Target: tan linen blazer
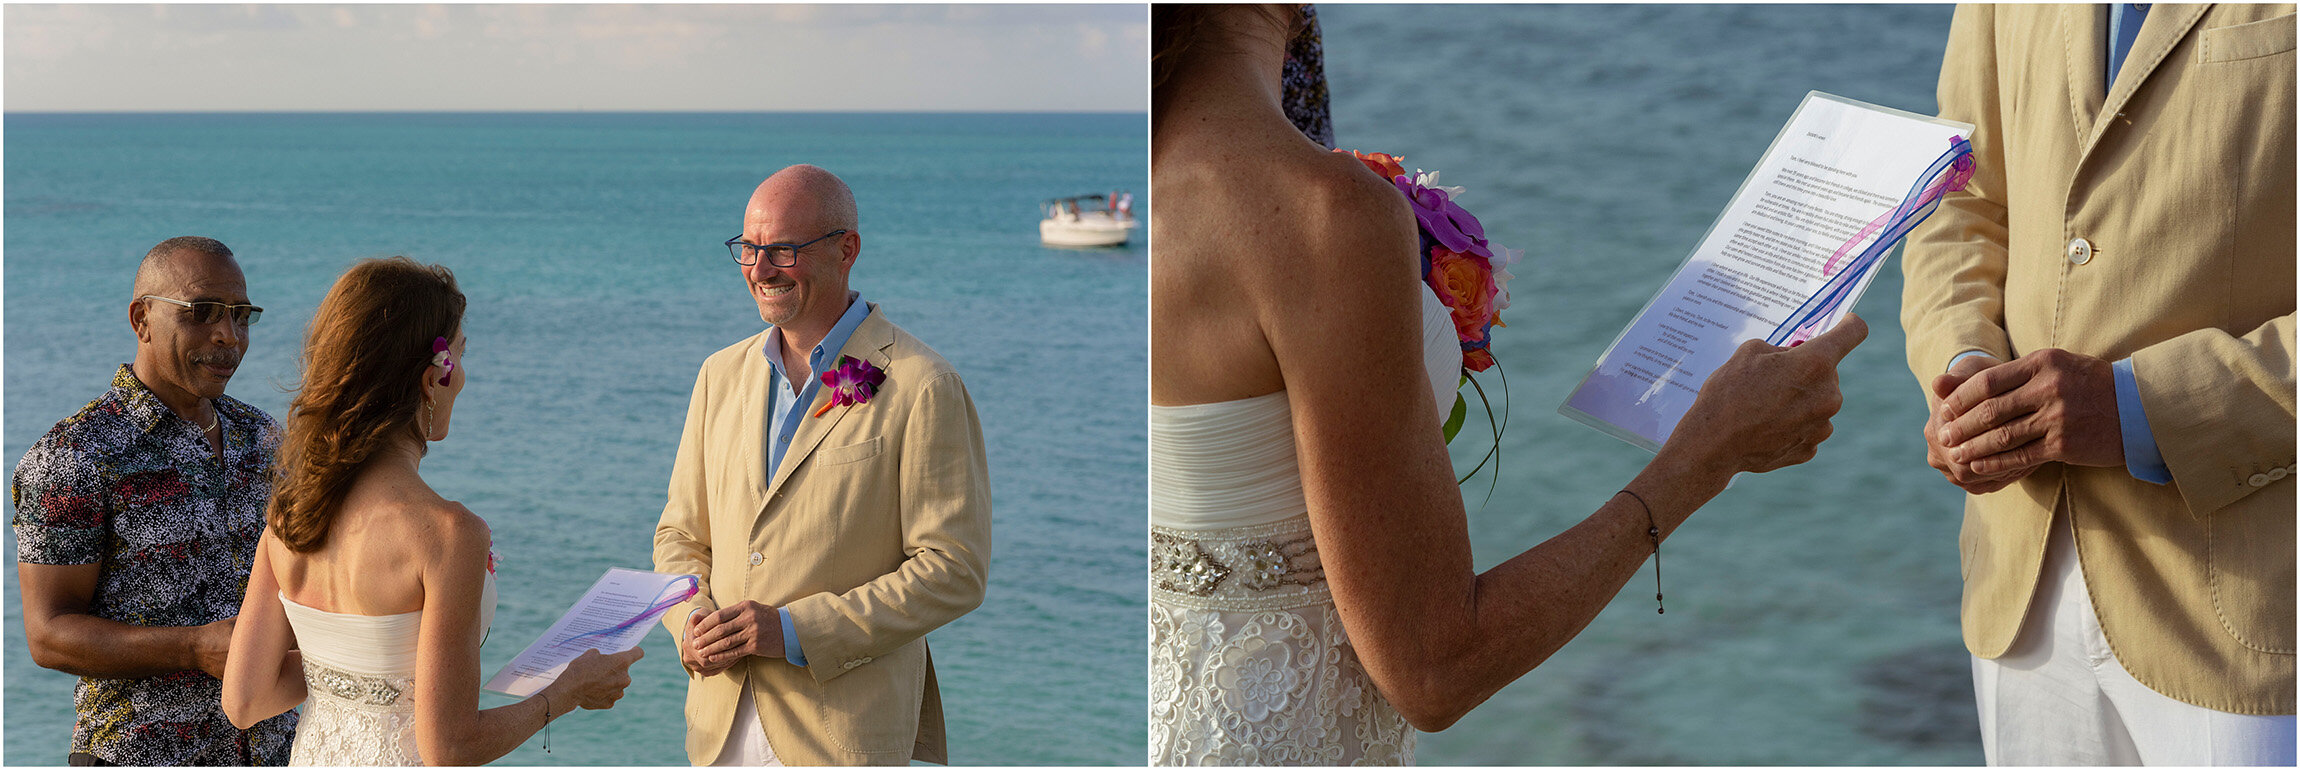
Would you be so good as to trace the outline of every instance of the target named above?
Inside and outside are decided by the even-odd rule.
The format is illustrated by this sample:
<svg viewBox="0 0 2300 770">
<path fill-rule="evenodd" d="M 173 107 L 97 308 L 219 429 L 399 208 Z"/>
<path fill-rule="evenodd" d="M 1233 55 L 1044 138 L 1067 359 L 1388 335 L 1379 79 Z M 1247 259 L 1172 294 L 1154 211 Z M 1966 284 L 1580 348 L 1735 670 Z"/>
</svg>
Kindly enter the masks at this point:
<svg viewBox="0 0 2300 770">
<path fill-rule="evenodd" d="M 1973 655 L 1997 658 L 2013 643 L 2034 593 L 2055 508 L 2066 512 L 2101 628 L 2120 663 L 2149 688 L 2188 703 L 2242 715 L 2294 713 L 2294 524 L 2295 66 L 2293 5 L 2154 5 L 2113 88 L 2104 92 L 2107 10 L 2102 6 L 1959 6 L 1937 89 L 1942 117 L 1973 123 L 1977 175 L 1915 232 L 1906 251 L 1903 315 L 1909 364 L 1923 388 L 1968 348 L 2008 359 L 2049 347 L 2133 364 L 2147 421 L 2175 482 L 2162 486 L 2135 480 L 2125 468 L 2048 465 L 2003 491 L 1968 497 L 1961 540 L 1964 638 Z"/>
<path fill-rule="evenodd" d="M 983 438 L 972 402 L 958 374 L 925 344 L 888 322 L 875 305 L 840 352 L 880 366 L 888 376 L 874 399 L 813 417 L 813 408 L 831 396 L 827 387 L 796 429 L 780 469 L 767 475 L 765 444 L 772 436 L 765 404 L 771 369 L 763 351 L 766 332 L 719 351 L 705 360 L 697 379 L 654 544 L 656 570 L 702 576 L 700 594 L 663 615 L 663 623 L 678 637 L 692 608 L 713 609 L 747 600 L 789 609 L 808 665 L 802 669 L 778 657 L 754 657 L 717 676 L 691 676 L 686 709 L 688 757 L 698 766 L 714 762 L 732 728 L 739 697 L 753 697 L 766 736 L 781 762 L 793 765 L 947 763 L 939 693 L 924 635 L 975 608 L 983 600 L 990 549 L 991 500 Z"/>
</svg>

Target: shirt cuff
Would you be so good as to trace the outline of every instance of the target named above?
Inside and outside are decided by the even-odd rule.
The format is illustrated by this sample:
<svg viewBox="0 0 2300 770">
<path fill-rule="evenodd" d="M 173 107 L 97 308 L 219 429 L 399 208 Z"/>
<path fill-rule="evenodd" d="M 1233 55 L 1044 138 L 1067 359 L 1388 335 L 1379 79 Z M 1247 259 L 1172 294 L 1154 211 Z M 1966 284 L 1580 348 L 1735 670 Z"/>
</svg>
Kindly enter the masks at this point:
<svg viewBox="0 0 2300 770">
<path fill-rule="evenodd" d="M 1968 357 L 1977 356 L 1993 356 L 1993 354 L 1987 351 L 1979 349 L 1971 349 L 1958 354 L 1952 358 L 1948 365 L 1944 367 L 1943 372 L 1954 369 L 1957 364 Z"/>
<path fill-rule="evenodd" d="M 2161 485 L 2173 480 L 2150 429 L 2140 397 L 2131 358 L 2113 362 L 2114 386 L 2126 468 L 2135 479 Z"/>
<path fill-rule="evenodd" d="M 786 608 L 778 608 L 782 629 L 784 658 L 793 665 L 805 667 L 807 662 L 800 645 L 790 611 Z"/>
</svg>

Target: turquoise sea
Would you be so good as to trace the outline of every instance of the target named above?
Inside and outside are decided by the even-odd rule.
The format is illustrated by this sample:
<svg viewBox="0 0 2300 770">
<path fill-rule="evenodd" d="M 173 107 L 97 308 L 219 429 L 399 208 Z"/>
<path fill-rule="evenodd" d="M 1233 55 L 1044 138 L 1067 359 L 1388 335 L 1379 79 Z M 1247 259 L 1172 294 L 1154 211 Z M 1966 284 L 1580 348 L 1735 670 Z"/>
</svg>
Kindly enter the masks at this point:
<svg viewBox="0 0 2300 770">
<path fill-rule="evenodd" d="M 501 561 L 501 604 L 481 661 L 487 674 L 509 661 L 609 566 L 645 568 L 694 374 L 705 355 L 764 328 L 721 241 L 737 233 L 748 192 L 769 173 L 791 163 L 816 163 L 840 175 L 856 190 L 866 240 L 851 283 L 891 319 L 939 350 L 965 377 L 986 433 L 994 499 L 994 552 L 988 597 L 982 608 L 931 635 L 955 763 L 1004 765 L 1137 763 L 1144 747 L 1145 249 L 1059 250 L 1039 246 L 1034 228 L 1042 198 L 1146 188 L 1146 117 L 1133 114 L 20 114 L 5 115 L 5 398 L 0 450 L 10 468 L 41 432 L 101 392 L 135 346 L 123 313 L 138 258 L 157 241 L 184 233 L 217 237 L 238 252 L 254 302 L 268 308 L 230 394 L 281 415 L 304 324 L 336 274 L 360 257 L 402 254 L 452 267 L 470 299 L 468 373 L 452 439 L 436 445 L 423 466 L 428 482 L 490 520 Z M 534 739 L 504 760 L 510 764 L 682 765 L 684 677 L 667 634 L 653 633 L 626 698 L 611 711 L 578 713 L 555 724 L 549 756 Z M 33 666 L 24 641 L 18 592 L 5 589 L 5 762 L 61 765 L 70 742 L 72 677 Z"/>
<path fill-rule="evenodd" d="M 1619 331 L 1678 267 L 1809 89 L 1930 115 L 1951 8 L 1870 5 L 1320 6 L 1336 133 L 1341 147 L 1404 154 L 1410 167 L 1441 170 L 1497 242 L 1527 250 L 1494 350 L 1507 373 L 1511 420 L 1502 443 L 1502 476 L 1488 503 L 1484 476 L 1465 486 L 1479 568 L 1486 568 L 1565 529 L 1603 503 L 1651 457 L 1554 412 Z M 1668 613 L 1654 613 L 1652 566 L 1647 566 L 1577 640 L 1446 732 L 1423 737 L 1423 764 L 1916 764 L 1980 763 L 1969 666 L 1958 632 L 1960 493 L 1924 463 L 1922 394 L 1904 362 L 1898 319 L 1901 272 L 1890 263 L 1859 307 L 1873 334 L 1840 368 L 1847 402 L 1815 462 L 1742 480 L 1695 516 L 1663 546 Z M 1474 422 L 1455 443 L 1463 471 L 1482 449 Z"/>
</svg>

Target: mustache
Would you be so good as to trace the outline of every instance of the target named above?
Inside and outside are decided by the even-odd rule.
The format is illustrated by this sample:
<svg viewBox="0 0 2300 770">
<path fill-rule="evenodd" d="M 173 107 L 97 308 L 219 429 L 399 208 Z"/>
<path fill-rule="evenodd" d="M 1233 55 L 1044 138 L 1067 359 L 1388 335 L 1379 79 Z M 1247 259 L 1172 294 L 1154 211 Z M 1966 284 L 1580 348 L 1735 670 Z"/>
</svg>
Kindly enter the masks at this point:
<svg viewBox="0 0 2300 770">
<path fill-rule="evenodd" d="M 194 354 L 190 359 L 193 364 L 202 366 L 213 365 L 235 368 L 241 363 L 242 356 L 238 352 L 229 350 L 217 350 Z"/>
</svg>

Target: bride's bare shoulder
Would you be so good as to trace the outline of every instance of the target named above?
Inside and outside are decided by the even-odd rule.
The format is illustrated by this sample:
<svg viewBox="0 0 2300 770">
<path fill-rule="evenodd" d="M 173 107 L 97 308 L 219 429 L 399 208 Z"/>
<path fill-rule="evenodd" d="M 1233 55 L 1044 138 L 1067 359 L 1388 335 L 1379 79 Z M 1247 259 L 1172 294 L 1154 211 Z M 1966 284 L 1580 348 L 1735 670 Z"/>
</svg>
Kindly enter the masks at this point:
<svg viewBox="0 0 2300 770">
<path fill-rule="evenodd" d="M 379 526 L 373 534 L 396 544 L 397 550 L 413 564 L 420 564 L 424 573 L 433 573 L 442 565 L 476 560 L 483 565 L 492 541 L 491 529 L 485 520 L 460 503 L 445 499 L 425 488 L 408 490 L 387 515 L 373 517 L 369 520 Z"/>
<path fill-rule="evenodd" d="M 1305 169 L 1304 187 L 1318 191 L 1319 200 L 1314 210 L 1303 212 L 1311 227 L 1302 236 L 1302 241 L 1339 258 L 1337 266 L 1346 269 L 1394 266 L 1401 258 L 1410 263 L 1413 244 L 1417 238 L 1413 215 L 1405 197 L 1390 183 L 1346 153 L 1326 153 L 1313 168 Z"/>
<path fill-rule="evenodd" d="M 1175 156 L 1154 171 L 1153 238 L 1163 265 L 1199 261 L 1234 265 L 1245 281 L 1266 270 L 1298 276 L 1302 270 L 1356 271 L 1371 268 L 1392 268 L 1410 261 L 1415 227 L 1408 204 L 1392 185 L 1348 155 L 1323 151 L 1304 141 L 1264 143 L 1234 142 L 1225 147 Z"/>
</svg>

